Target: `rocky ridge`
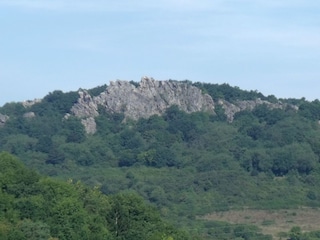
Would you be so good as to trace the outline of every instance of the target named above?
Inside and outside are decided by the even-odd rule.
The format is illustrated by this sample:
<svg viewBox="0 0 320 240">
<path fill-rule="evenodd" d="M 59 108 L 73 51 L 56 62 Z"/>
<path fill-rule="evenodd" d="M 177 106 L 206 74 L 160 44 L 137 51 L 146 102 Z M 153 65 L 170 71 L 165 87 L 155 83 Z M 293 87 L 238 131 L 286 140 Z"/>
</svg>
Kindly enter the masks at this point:
<svg viewBox="0 0 320 240">
<path fill-rule="evenodd" d="M 201 111 L 205 111 L 211 114 L 215 114 L 215 107 L 220 106 L 223 108 L 228 122 L 232 122 L 236 113 L 247 110 L 251 111 L 256 107 L 260 105 L 265 105 L 271 109 L 284 109 L 291 108 L 298 112 L 298 107 L 290 104 L 279 102 L 273 103 L 259 99 L 236 101 L 232 103 L 222 99 L 219 99 L 215 102 L 210 95 L 203 93 L 201 89 L 194 86 L 188 81 L 174 81 L 172 80 L 160 81 L 147 77 L 143 77 L 139 83 L 119 80 L 115 81 L 111 81 L 109 86 L 101 93 L 97 96 L 91 96 L 87 90 L 81 89 L 78 91 L 79 97 L 77 101 L 65 116 L 66 119 L 72 115 L 80 118 L 83 125 L 88 134 L 92 134 L 96 132 L 96 126 L 95 117 L 99 116 L 99 110 L 104 108 L 107 112 L 124 114 L 125 120 L 130 119 L 136 120 L 140 118 L 147 118 L 153 115 L 162 115 L 171 105 L 177 105 L 183 111 L 189 113 Z M 37 99 L 22 102 L 22 105 L 27 108 L 42 101 L 41 99 Z M 5 125 L 9 118 L 9 116 L 0 113 L 0 127 Z M 37 117 L 35 112 L 27 112 L 22 116 L 29 119 Z"/>
<path fill-rule="evenodd" d="M 199 88 L 193 86 L 189 83 L 174 81 L 157 81 L 152 78 L 143 77 L 138 86 L 126 81 L 119 80 L 110 82 L 110 85 L 99 96 L 93 97 L 85 90 L 80 90 L 78 102 L 71 108 L 71 113 L 76 116 L 81 118 L 87 132 L 88 133 L 95 133 L 95 126 L 94 117 L 99 116 L 98 107 L 101 106 L 105 108 L 108 112 L 115 113 L 123 113 L 126 119 L 131 119 L 136 120 L 140 118 L 147 118 L 153 115 L 160 115 L 164 113 L 169 106 L 176 105 L 182 110 L 188 113 L 200 111 L 205 111 L 215 115 L 214 108 L 215 104 L 212 98 L 207 94 L 203 94 Z"/>
<path fill-rule="evenodd" d="M 280 101 L 276 103 L 272 103 L 258 98 L 254 100 L 249 100 L 237 101 L 237 102 L 233 104 L 227 101 L 220 99 L 218 102 L 219 106 L 220 104 L 224 110 L 227 117 L 227 122 L 232 122 L 234 118 L 234 115 L 238 112 L 247 110 L 251 111 L 255 108 L 260 105 L 265 105 L 270 109 L 281 109 L 283 110 L 287 108 L 291 108 L 295 110 L 295 111 L 299 111 L 297 106 L 287 104 Z"/>
<path fill-rule="evenodd" d="M 272 109 L 276 108 L 285 109 L 288 105 L 281 102 L 273 103 L 259 99 L 242 101 L 238 101 L 233 104 L 222 99 L 215 103 L 210 95 L 204 93 L 198 88 L 187 82 L 171 81 L 158 81 L 148 77 L 143 77 L 138 85 L 128 81 L 111 81 L 109 86 L 99 96 L 92 96 L 85 90 L 79 89 L 79 98 L 76 104 L 71 108 L 70 113 L 75 116 L 80 117 L 87 133 L 95 133 L 96 129 L 95 117 L 99 116 L 98 108 L 102 107 L 111 113 L 124 113 L 125 119 L 131 119 L 136 120 L 140 118 L 147 118 L 153 115 L 161 115 L 165 112 L 167 108 L 173 105 L 177 105 L 182 110 L 188 113 L 205 111 L 215 115 L 215 106 L 220 105 L 224 110 L 227 117 L 227 121 L 232 122 L 236 113 L 245 110 L 252 110 L 259 105 L 265 104 Z M 293 108 L 296 107 L 289 105 Z"/>
</svg>

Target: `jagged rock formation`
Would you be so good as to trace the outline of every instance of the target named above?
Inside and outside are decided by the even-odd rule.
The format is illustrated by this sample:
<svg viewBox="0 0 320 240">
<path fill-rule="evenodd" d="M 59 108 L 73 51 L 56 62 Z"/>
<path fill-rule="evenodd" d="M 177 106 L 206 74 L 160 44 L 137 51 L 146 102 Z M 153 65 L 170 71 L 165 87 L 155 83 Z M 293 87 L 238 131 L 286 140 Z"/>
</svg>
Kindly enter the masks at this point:
<svg viewBox="0 0 320 240">
<path fill-rule="evenodd" d="M 273 103 L 259 99 L 240 101 L 233 103 L 223 100 L 219 100 L 216 104 L 210 95 L 202 93 L 200 89 L 186 82 L 170 81 L 158 81 L 147 77 L 143 77 L 138 85 L 128 81 L 111 81 L 109 86 L 100 95 L 93 97 L 85 90 L 79 89 L 79 98 L 77 102 L 71 109 L 70 113 L 75 116 L 80 117 L 87 133 L 94 133 L 96 129 L 95 117 L 99 115 L 98 108 L 101 107 L 105 108 L 107 112 L 114 113 L 123 113 L 126 119 L 131 119 L 136 120 L 140 118 L 147 118 L 153 115 L 161 115 L 165 112 L 167 108 L 173 105 L 177 105 L 180 109 L 188 113 L 204 111 L 214 114 L 215 104 L 221 105 L 225 112 L 228 122 L 233 122 L 235 113 L 246 110 L 252 111 L 256 107 L 263 104 L 267 105 L 271 110 L 276 108 L 283 109 L 290 107 L 298 110 L 296 106 L 291 105 L 280 102 Z M 65 115 L 66 119 L 70 114 Z"/>
<path fill-rule="evenodd" d="M 200 111 L 206 111 L 214 114 L 214 103 L 211 97 L 207 94 L 203 94 L 200 89 L 189 84 L 181 82 L 169 81 L 157 81 L 152 78 L 145 77 L 141 79 L 140 86 L 136 87 L 128 81 L 121 81 L 111 82 L 106 91 L 96 98 L 97 103 L 106 107 L 107 110 L 113 112 L 124 112 L 125 117 L 133 119 L 146 118 L 156 114 L 159 115 L 163 114 L 167 108 L 173 105 L 177 105 L 182 110 L 188 113 Z"/>
<path fill-rule="evenodd" d="M 4 125 L 9 118 L 9 116 L 5 115 L 4 115 L 0 113 L 0 127 L 3 126 L 4 126 Z"/>
<path fill-rule="evenodd" d="M 71 112 L 76 116 L 82 118 L 91 117 L 95 117 L 99 115 L 98 110 L 98 105 L 96 100 L 91 97 L 89 93 L 85 90 L 80 89 L 78 93 L 79 93 L 79 98 L 76 104 L 71 108 Z"/>
<path fill-rule="evenodd" d="M 157 81 L 152 78 L 143 77 L 140 82 L 139 87 L 127 81 L 120 81 L 110 82 L 110 85 L 99 96 L 91 97 L 86 90 L 80 90 L 78 102 L 72 107 L 71 112 L 74 115 L 83 119 L 82 123 L 83 123 L 86 129 L 87 133 L 93 133 L 95 130 L 95 126 L 94 117 L 99 116 L 98 109 L 99 105 L 105 108 L 108 112 L 115 113 L 123 113 L 126 119 L 130 118 L 131 119 L 136 120 L 140 118 L 147 118 L 153 115 L 160 115 L 164 113 L 169 106 L 176 105 L 182 110 L 188 113 L 200 111 L 205 111 L 214 114 L 214 103 L 212 98 L 207 94 L 203 94 L 199 88 L 195 87 L 188 83 L 173 81 Z"/>
<path fill-rule="evenodd" d="M 225 111 L 225 113 L 229 122 L 232 122 L 236 113 L 242 111 L 247 110 L 251 111 L 258 106 L 261 105 L 265 104 L 268 108 L 273 109 L 283 109 L 283 110 L 289 107 L 297 111 L 299 107 L 280 102 L 274 103 L 262 100 L 258 98 L 259 99 L 252 100 L 238 101 L 234 104 L 231 103 L 224 100 L 219 100 L 218 103 Z"/>
</svg>

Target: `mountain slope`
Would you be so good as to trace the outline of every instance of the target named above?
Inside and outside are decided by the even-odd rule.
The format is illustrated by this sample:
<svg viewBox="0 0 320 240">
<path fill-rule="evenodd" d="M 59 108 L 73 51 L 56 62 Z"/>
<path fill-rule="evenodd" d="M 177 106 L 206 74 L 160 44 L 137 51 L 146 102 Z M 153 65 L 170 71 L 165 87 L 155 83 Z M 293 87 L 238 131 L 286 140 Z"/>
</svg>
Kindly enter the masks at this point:
<svg viewBox="0 0 320 240">
<path fill-rule="evenodd" d="M 111 86 L 104 86 L 93 89 L 66 93 L 55 91 L 45 96 L 42 100 L 25 106 L 20 103 L 9 103 L 0 108 L 0 113 L 7 118 L 0 130 L 0 149 L 19 156 L 27 166 L 48 175 L 59 178 L 80 180 L 88 185 L 98 186 L 104 194 L 113 194 L 130 190 L 135 191 L 157 207 L 163 216 L 177 225 L 188 227 L 190 232 L 200 235 L 205 238 L 218 239 L 213 233 L 219 229 L 197 220 L 197 216 L 212 212 L 244 207 L 268 209 L 293 208 L 300 206 L 320 207 L 320 191 L 316 184 L 320 179 L 319 162 L 320 150 L 320 105 L 319 101 L 308 102 L 303 99 L 278 99 L 273 96 L 266 97 L 255 91 L 246 91 L 227 85 L 169 81 L 161 86 L 171 86 L 168 95 L 171 99 L 166 106 L 162 97 L 152 103 L 152 96 L 160 96 L 160 92 L 169 87 L 160 88 L 160 81 L 146 79 L 139 83 L 118 81 Z M 142 89 L 145 84 L 159 86 L 145 91 L 149 98 L 145 97 Z M 233 227 L 229 226 L 231 230 L 226 238 L 231 239 L 234 235 Z M 95 124 L 89 132 L 85 120 Z M 199 108 L 194 108 L 192 95 L 201 102 L 194 101 Z M 87 112 L 83 115 L 76 112 L 83 107 Z M 124 108 L 117 107 L 123 103 L 128 103 L 130 107 Z M 209 108 L 203 108 L 208 102 L 213 103 Z M 164 108 L 153 108 L 157 103 Z M 260 239 L 255 234 L 250 239 Z M 250 228 L 245 228 L 249 233 L 254 231 Z M 139 105 L 141 97 L 145 103 Z"/>
</svg>

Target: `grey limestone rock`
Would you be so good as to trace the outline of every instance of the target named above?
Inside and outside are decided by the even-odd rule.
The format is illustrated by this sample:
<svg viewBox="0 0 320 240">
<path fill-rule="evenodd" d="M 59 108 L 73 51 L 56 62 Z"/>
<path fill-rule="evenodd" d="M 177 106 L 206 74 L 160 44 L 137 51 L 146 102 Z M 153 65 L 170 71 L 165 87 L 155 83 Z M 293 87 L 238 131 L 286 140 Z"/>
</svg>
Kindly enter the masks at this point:
<svg viewBox="0 0 320 240">
<path fill-rule="evenodd" d="M 111 81 L 109 86 L 98 96 L 94 97 L 90 96 L 88 92 L 84 90 L 79 90 L 79 98 L 77 103 L 72 107 L 71 112 L 74 115 L 83 119 L 83 125 L 85 126 L 87 133 L 95 133 L 94 117 L 98 116 L 98 106 L 104 107 L 108 112 L 115 113 L 123 113 L 126 119 L 131 119 L 136 120 L 140 118 L 147 118 L 153 115 L 160 115 L 164 113 L 166 109 L 173 105 L 177 105 L 182 110 L 188 113 L 200 111 L 205 111 L 214 114 L 214 100 L 207 94 L 203 94 L 199 88 L 195 87 L 188 83 L 175 81 L 159 81 L 152 79 L 154 78 L 143 77 L 138 86 L 133 84 L 128 81 L 123 81 L 119 80 L 115 81 Z"/>
<path fill-rule="evenodd" d="M 212 99 L 209 95 L 205 94 L 198 88 L 186 83 L 174 81 L 157 81 L 152 78 L 143 77 L 138 87 L 135 86 L 126 81 L 121 81 L 111 82 L 109 86 L 104 93 L 94 99 L 99 104 L 105 106 L 106 110 L 111 112 L 124 113 L 125 117 L 136 120 L 140 118 L 147 118 L 153 115 L 160 115 L 164 113 L 169 106 L 176 105 L 182 110 L 188 113 L 200 111 L 206 111 L 214 114 L 214 103 Z"/>
<path fill-rule="evenodd" d="M 26 112 L 28 113 L 24 113 L 23 116 L 25 118 L 29 118 L 27 119 L 34 118 L 36 116 L 34 112 Z"/>
<path fill-rule="evenodd" d="M 86 133 L 90 134 L 94 134 L 96 131 L 96 123 L 94 117 L 87 117 L 89 118 L 82 119 L 81 122 L 83 125 L 85 129 Z"/>
<path fill-rule="evenodd" d="M 221 105 L 225 112 L 226 117 L 227 115 L 227 120 L 228 122 L 232 122 L 234 120 L 234 116 L 236 113 L 241 111 L 241 108 L 237 106 L 236 105 L 224 100 L 220 99 L 218 102 L 219 105 Z"/>
<path fill-rule="evenodd" d="M 138 85 L 131 82 L 119 80 L 115 81 L 111 81 L 109 86 L 100 95 L 93 97 L 85 90 L 79 90 L 79 98 L 77 102 L 71 109 L 71 114 L 82 119 L 82 123 L 85 128 L 87 133 L 94 133 L 96 129 L 95 117 L 99 115 L 98 108 L 100 107 L 105 108 L 107 112 L 114 113 L 124 113 L 125 120 L 130 119 L 136 120 L 140 118 L 147 118 L 153 115 L 161 115 L 165 113 L 166 109 L 173 105 L 177 105 L 180 109 L 188 113 L 205 111 L 215 115 L 215 104 L 210 95 L 204 93 L 198 88 L 187 82 L 171 81 L 160 81 L 147 77 L 143 77 Z M 271 109 L 277 108 L 284 109 L 288 107 L 296 108 L 295 107 L 281 102 L 273 103 L 259 99 L 253 100 L 237 101 L 233 103 L 228 102 L 224 100 L 220 100 L 216 103 L 222 106 L 229 122 L 234 121 L 234 115 L 238 112 L 246 110 L 252 111 L 256 107 L 265 103 Z M 65 115 L 66 118 L 70 115 Z"/>
<path fill-rule="evenodd" d="M 84 117 L 95 117 L 99 115 L 98 112 L 98 106 L 90 95 L 86 90 L 81 90 L 81 88 L 78 92 L 79 94 L 79 98 L 76 104 L 75 103 L 71 109 L 71 111 L 75 116 L 83 118 Z"/>
<path fill-rule="evenodd" d="M 30 107 L 35 104 L 38 103 L 39 103 L 43 100 L 41 99 L 35 99 L 33 100 L 27 100 L 22 102 L 21 104 L 26 108 Z"/>
<path fill-rule="evenodd" d="M 0 113 L 0 127 L 3 126 L 4 126 L 4 125 L 9 118 L 9 116 L 5 115 L 4 115 Z"/>
<path fill-rule="evenodd" d="M 272 103 L 267 101 L 262 100 L 258 98 L 254 100 L 249 100 L 237 101 L 237 102 L 233 104 L 224 100 L 219 100 L 218 104 L 222 106 L 225 111 L 226 116 L 228 121 L 231 122 L 234 120 L 234 115 L 238 112 L 242 111 L 247 110 L 251 111 L 258 106 L 261 105 L 265 104 L 269 109 L 283 109 L 283 110 L 289 107 L 297 111 L 298 109 L 296 106 L 280 102 L 280 101 L 276 103 Z"/>
</svg>

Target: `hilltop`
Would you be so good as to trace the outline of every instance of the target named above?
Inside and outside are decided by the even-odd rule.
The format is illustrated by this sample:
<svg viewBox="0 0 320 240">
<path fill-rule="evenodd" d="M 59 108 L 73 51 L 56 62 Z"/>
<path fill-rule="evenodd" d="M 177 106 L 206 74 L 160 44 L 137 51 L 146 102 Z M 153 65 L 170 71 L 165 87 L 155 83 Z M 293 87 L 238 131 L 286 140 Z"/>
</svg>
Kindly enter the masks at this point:
<svg viewBox="0 0 320 240">
<path fill-rule="evenodd" d="M 57 90 L 50 93 L 40 100 L 21 103 L 8 103 L 0 108 L 0 150 L 8 152 L 20 158 L 26 166 L 48 176 L 64 180 L 71 179 L 78 180 L 90 186 L 96 186 L 105 194 L 109 195 L 133 191 L 155 206 L 163 217 L 177 226 L 187 229 L 190 235 L 208 239 L 270 239 L 273 237 L 261 233 L 257 227 L 248 225 L 239 226 L 229 223 L 209 222 L 200 219 L 214 212 L 247 209 L 274 210 L 288 208 L 294 209 L 302 206 L 320 208 L 320 191 L 317 186 L 320 176 L 320 124 L 320 102 L 317 100 L 310 102 L 303 99 L 279 99 L 274 96 L 265 96 L 257 91 L 245 91 L 227 84 L 214 84 L 176 80 L 159 81 L 144 76 L 140 82 L 118 80 L 92 89 L 81 89 L 67 93 Z M 224 233 L 220 229 L 227 229 Z"/>
</svg>

